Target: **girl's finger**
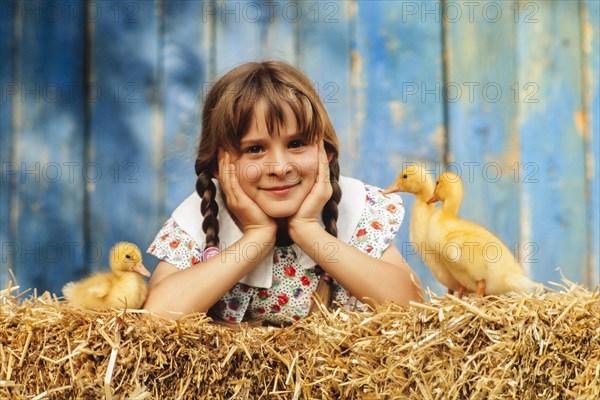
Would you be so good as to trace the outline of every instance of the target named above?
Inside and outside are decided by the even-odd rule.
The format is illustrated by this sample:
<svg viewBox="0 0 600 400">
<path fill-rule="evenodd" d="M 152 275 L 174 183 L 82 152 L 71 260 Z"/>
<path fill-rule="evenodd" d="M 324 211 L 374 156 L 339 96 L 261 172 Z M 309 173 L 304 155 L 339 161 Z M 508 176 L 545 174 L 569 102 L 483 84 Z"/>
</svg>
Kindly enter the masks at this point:
<svg viewBox="0 0 600 400">
<path fill-rule="evenodd" d="M 224 185 L 227 180 L 227 166 L 226 155 L 227 155 L 226 151 L 221 148 L 220 147 L 218 153 L 218 157 L 219 173 L 218 180 Z"/>
<path fill-rule="evenodd" d="M 230 163 L 230 156 L 228 152 L 224 150 L 220 150 L 220 182 L 225 195 L 228 202 L 234 204 L 236 200 L 234 191 L 232 189 L 232 176 L 231 178 L 232 171 L 232 167 Z"/>
<path fill-rule="evenodd" d="M 236 170 L 236 166 L 234 162 L 232 162 L 230 153 L 227 152 L 226 157 L 228 168 L 228 174 L 229 174 L 228 178 L 229 188 L 236 201 L 238 201 L 238 193 L 239 193 L 238 189 L 239 183 L 237 179 Z"/>
<path fill-rule="evenodd" d="M 323 140 L 321 140 L 319 148 L 319 159 L 320 165 L 318 177 L 321 183 L 329 183 L 329 163 Z"/>
<path fill-rule="evenodd" d="M 237 180 L 236 169 L 236 165 L 232 162 L 231 158 L 232 158 L 230 153 L 226 152 L 227 171 L 228 177 L 228 185 L 229 191 L 232 197 L 232 199 L 236 204 L 239 203 L 239 191 L 236 189 L 239 184 Z"/>
</svg>

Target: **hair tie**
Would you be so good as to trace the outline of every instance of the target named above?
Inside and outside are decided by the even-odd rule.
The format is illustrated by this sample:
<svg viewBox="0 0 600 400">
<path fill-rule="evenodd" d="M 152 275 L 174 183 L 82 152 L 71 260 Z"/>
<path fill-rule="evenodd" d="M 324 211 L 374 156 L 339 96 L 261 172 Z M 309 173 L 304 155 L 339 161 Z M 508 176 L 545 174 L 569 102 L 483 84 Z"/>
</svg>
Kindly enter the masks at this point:
<svg viewBox="0 0 600 400">
<path fill-rule="evenodd" d="M 219 253 L 220 251 L 217 247 L 211 246 L 212 247 L 208 247 L 203 251 L 202 256 L 202 261 L 205 262 L 212 257 Z"/>
</svg>

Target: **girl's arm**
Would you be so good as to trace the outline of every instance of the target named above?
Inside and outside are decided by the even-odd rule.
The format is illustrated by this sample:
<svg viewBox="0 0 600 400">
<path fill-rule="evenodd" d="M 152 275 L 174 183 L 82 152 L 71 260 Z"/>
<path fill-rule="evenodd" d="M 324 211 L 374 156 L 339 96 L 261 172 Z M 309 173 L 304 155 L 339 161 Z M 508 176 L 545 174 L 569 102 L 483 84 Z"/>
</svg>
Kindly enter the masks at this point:
<svg viewBox="0 0 600 400">
<path fill-rule="evenodd" d="M 329 165 L 323 143 L 320 142 L 319 161 L 320 165 L 314 186 L 295 215 L 291 217 L 288 224 L 290 237 L 322 268 L 354 296 L 361 300 L 367 298 L 379 303 L 391 301 L 406 305 L 410 300 L 417 301 L 422 299 L 421 286 L 416 275 L 407 264 L 395 246 L 391 245 L 385 250 L 380 259 L 376 259 L 351 246 L 326 232 L 324 228 L 318 223 L 318 216 L 331 196 L 333 189 L 327 178 L 329 177 Z"/>
<path fill-rule="evenodd" d="M 355 297 L 368 303 L 369 298 L 378 303 L 389 301 L 407 305 L 409 301 L 422 301 L 421 287 L 418 278 L 405 261 L 402 256 L 393 244 L 386 249 L 380 259 L 376 259 L 329 234 L 316 222 L 296 228 L 303 233 L 295 236 L 295 242 L 320 266 Z"/>
<path fill-rule="evenodd" d="M 205 312 L 257 265 L 270 252 L 276 240 L 271 230 L 250 230 L 241 239 L 208 260 L 182 270 L 167 262 L 161 261 L 153 273 L 149 286 L 149 293 L 144 308 L 152 312 L 171 319 L 177 319 L 187 314 L 195 312 Z"/>
</svg>

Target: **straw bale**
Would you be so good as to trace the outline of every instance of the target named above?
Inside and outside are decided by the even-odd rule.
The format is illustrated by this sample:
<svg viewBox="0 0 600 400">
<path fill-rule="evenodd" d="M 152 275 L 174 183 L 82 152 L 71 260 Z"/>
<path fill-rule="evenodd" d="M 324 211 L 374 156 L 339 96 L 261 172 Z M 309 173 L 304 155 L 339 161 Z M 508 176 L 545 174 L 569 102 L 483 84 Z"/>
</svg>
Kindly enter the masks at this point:
<svg viewBox="0 0 600 400">
<path fill-rule="evenodd" d="M 190 315 L 177 322 L 169 322 L 136 310 L 81 310 L 47 293 L 26 298 L 10 287 L 0 292 L 0 399 L 187 399 L 200 398 L 223 399 L 329 399 L 352 398 L 371 399 L 398 398 L 433 399 L 596 399 L 600 391 L 600 295 L 598 287 L 594 293 L 570 282 L 553 289 L 539 290 L 528 295 L 457 299 L 452 296 L 438 297 L 431 295 L 429 301 L 405 307 L 387 304 L 370 313 L 323 312 L 284 328 L 243 327 L 239 332 L 214 324 L 203 314 Z"/>
</svg>

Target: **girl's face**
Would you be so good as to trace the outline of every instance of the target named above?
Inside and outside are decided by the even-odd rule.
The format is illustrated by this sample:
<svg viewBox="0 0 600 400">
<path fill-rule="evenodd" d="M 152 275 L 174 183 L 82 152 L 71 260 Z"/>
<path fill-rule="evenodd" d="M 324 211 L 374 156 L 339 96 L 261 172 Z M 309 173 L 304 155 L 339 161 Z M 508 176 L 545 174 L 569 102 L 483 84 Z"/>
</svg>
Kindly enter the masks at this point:
<svg viewBox="0 0 600 400">
<path fill-rule="evenodd" d="M 248 132 L 241 139 L 239 156 L 236 170 L 240 185 L 246 194 L 253 199 L 266 214 L 273 218 L 284 218 L 295 214 L 315 183 L 318 165 L 318 148 L 317 143 L 310 144 L 305 141 L 302 132 L 298 132 L 295 116 L 289 105 L 283 104 L 284 116 L 284 124 L 280 128 L 278 133 L 269 134 L 265 115 L 266 103 L 261 100 L 256 104 Z"/>
</svg>

